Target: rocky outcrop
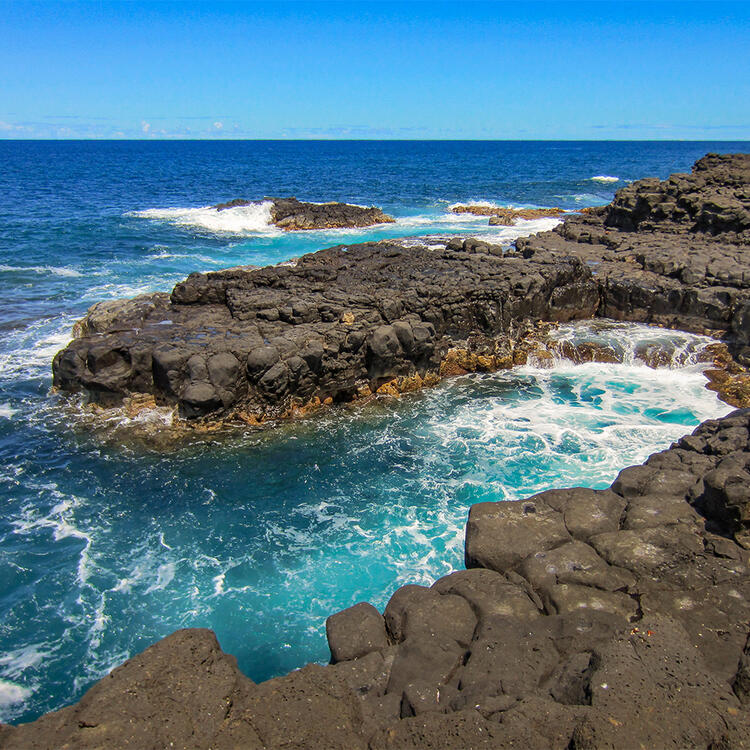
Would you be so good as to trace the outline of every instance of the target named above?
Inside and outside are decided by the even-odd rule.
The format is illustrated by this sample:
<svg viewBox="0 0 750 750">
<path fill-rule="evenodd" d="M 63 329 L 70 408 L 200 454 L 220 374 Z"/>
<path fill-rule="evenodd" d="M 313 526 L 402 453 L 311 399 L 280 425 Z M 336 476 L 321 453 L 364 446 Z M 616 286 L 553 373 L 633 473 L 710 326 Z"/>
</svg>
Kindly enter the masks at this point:
<svg viewBox="0 0 750 750">
<path fill-rule="evenodd" d="M 271 198 L 266 200 L 271 201 L 270 217 L 273 224 L 287 231 L 341 228 L 359 228 L 385 223 L 394 223 L 395 220 L 376 207 L 367 207 L 338 202 L 320 203 L 302 202 L 293 197 L 288 198 Z M 258 202 L 241 199 L 235 199 L 228 202 L 218 204 L 212 207 L 218 211 L 252 205 Z"/>
<path fill-rule="evenodd" d="M 173 289 L 170 305 L 138 303 L 107 311 L 116 324 L 102 332 L 98 310 L 81 328 L 87 332 L 56 356 L 53 365 L 55 386 L 68 392 L 83 389 L 98 403 L 117 403 L 133 393 L 153 394 L 158 404 L 177 404 L 185 418 L 213 415 L 255 422 L 286 415 L 325 401 L 347 401 L 371 394 L 394 380 L 418 384 L 438 381 L 441 363 L 451 348 L 471 337 L 489 356 L 502 355 L 511 366 L 509 344 L 525 321 L 540 319 L 562 321 L 591 316 L 599 304 L 598 290 L 586 265 L 576 258 L 540 252 L 531 262 L 513 254 L 497 258 L 500 248 L 468 243 L 439 250 L 383 242 L 333 248 L 302 257 L 295 264 L 252 270 L 240 268 L 205 274 L 193 274 Z"/>
<path fill-rule="evenodd" d="M 602 294 L 598 315 L 619 320 L 645 322 L 727 338 L 740 362 L 750 365 L 750 154 L 724 155 L 710 154 L 697 162 L 691 174 L 674 174 L 667 180 L 645 179 L 619 190 L 611 204 L 583 215 L 571 217 L 553 231 L 517 240 L 516 247 L 524 256 L 532 260 L 536 252 L 570 254 L 584 261 L 591 270 Z"/>
<path fill-rule="evenodd" d="M 674 175 L 666 181 L 643 180 L 620 190 L 611 205 L 566 219 L 556 230 L 517 240 L 516 251 L 474 239 L 452 238 L 443 249 L 402 245 L 395 241 L 335 247 L 302 257 L 294 264 L 258 269 L 238 268 L 191 276 L 174 288 L 168 304 L 163 295 L 95 306 L 77 329 L 80 336 L 54 358 L 54 385 L 64 391 L 85 391 L 94 403 L 117 404 L 136 394 L 148 394 L 160 405 L 177 405 L 182 417 L 257 422 L 303 413 L 319 405 L 414 389 L 469 369 L 491 370 L 517 363 L 525 334 L 539 321 L 567 321 L 595 316 L 656 324 L 725 338 L 739 362 L 750 366 L 750 155 L 708 156 L 698 161 L 691 175 Z M 750 378 L 738 368 L 712 374 L 712 384 L 733 404 L 744 405 L 750 395 Z M 339 204 L 300 204 L 292 199 L 275 203 L 282 221 L 295 216 L 297 204 L 324 212 Z"/>
<path fill-rule="evenodd" d="M 331 616 L 326 627 L 333 663 L 325 667 L 313 665 L 258 685 L 241 675 L 209 631 L 181 630 L 124 664 L 92 688 L 79 703 L 24 726 L 0 728 L 0 746 L 6 750 L 25 748 L 177 747 L 186 748 L 332 748 L 391 749 L 524 747 L 529 750 L 574 750 L 652 748 L 746 748 L 750 746 L 750 477 L 750 409 L 708 422 L 640 466 L 625 468 L 608 490 L 554 489 L 517 502 L 482 503 L 471 508 L 466 533 L 466 570 L 454 572 L 429 587 L 408 585 L 395 591 L 383 614 L 364 602 Z"/>
<path fill-rule="evenodd" d="M 564 210 L 560 208 L 518 209 L 506 208 L 481 204 L 458 204 L 450 207 L 451 212 L 458 214 L 470 214 L 480 216 L 489 216 L 489 225 L 499 225 L 512 226 L 518 219 L 527 220 L 548 217 L 559 217 L 565 214 Z"/>
<path fill-rule="evenodd" d="M 274 224 L 279 227 L 286 230 L 300 230 L 365 227 L 385 223 L 394 223 L 394 219 L 375 207 L 366 207 L 336 202 L 319 204 L 313 203 L 303 203 L 294 198 L 274 199 L 271 211 L 271 217 Z"/>
</svg>

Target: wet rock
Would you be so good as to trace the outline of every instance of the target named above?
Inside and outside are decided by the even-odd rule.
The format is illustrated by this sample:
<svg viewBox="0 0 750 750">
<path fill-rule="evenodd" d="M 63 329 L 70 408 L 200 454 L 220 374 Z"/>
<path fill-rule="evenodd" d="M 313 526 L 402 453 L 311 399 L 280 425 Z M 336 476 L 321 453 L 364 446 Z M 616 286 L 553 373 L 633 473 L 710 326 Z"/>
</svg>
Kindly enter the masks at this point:
<svg viewBox="0 0 750 750">
<path fill-rule="evenodd" d="M 333 202 L 320 204 L 300 202 L 294 197 L 284 199 L 274 199 L 271 209 L 271 220 L 277 226 L 286 230 L 305 230 L 339 228 L 365 227 L 382 223 L 393 223 L 394 219 L 375 207 L 363 207 L 350 204 Z"/>
<path fill-rule="evenodd" d="M 364 656 L 374 651 L 378 651 L 387 648 L 388 642 L 383 618 L 377 610 L 370 604 L 363 602 L 330 616 L 326 621 L 326 634 L 331 652 L 331 659 L 332 663 L 354 659 Z"/>
</svg>

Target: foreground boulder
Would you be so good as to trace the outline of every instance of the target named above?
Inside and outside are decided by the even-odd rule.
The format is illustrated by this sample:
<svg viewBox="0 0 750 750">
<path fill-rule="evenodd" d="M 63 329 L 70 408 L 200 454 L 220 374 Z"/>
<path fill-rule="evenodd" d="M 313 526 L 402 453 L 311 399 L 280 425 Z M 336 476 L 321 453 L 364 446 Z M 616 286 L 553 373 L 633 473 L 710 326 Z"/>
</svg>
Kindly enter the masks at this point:
<svg viewBox="0 0 750 750">
<path fill-rule="evenodd" d="M 257 685 L 239 673 L 233 658 L 223 654 L 209 630 L 180 630 L 122 665 L 88 691 L 79 703 L 20 727 L 0 727 L 2 750 L 123 747 L 154 748 L 342 748 L 355 749 L 524 748 L 528 750 L 630 750 L 643 747 L 739 750 L 750 747 L 750 540 L 747 535 L 750 501 L 727 489 L 731 473 L 720 468 L 728 461 L 745 468 L 750 457 L 750 412 L 749 408 L 709 422 L 639 466 L 625 468 L 608 490 L 573 488 L 547 491 L 518 502 L 482 503 L 471 508 L 466 536 L 467 570 L 453 572 L 430 587 L 407 585 L 394 592 L 383 615 L 364 602 L 331 616 L 326 626 L 334 664 L 312 665 Z"/>
<path fill-rule="evenodd" d="M 394 223 L 395 220 L 376 207 L 367 207 L 338 202 L 320 203 L 302 202 L 293 197 L 288 198 L 271 198 L 270 217 L 273 224 L 287 231 L 341 228 L 360 228 L 385 223 Z M 242 199 L 236 199 L 216 205 L 212 207 L 218 211 L 247 206 L 256 204 L 256 202 Z"/>
</svg>

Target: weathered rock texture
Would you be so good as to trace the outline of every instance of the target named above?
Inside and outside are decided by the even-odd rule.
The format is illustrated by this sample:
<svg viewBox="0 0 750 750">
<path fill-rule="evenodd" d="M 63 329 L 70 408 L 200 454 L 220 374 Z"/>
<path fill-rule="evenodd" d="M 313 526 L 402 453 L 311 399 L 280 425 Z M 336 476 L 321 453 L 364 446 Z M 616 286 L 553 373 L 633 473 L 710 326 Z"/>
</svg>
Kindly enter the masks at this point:
<svg viewBox="0 0 750 750">
<path fill-rule="evenodd" d="M 511 226 L 519 219 L 527 220 L 548 217 L 558 217 L 564 215 L 565 211 L 560 208 L 516 209 L 485 205 L 460 204 L 450 207 L 451 212 L 458 214 L 470 214 L 480 216 L 489 216 L 489 225 L 500 225 Z"/>
<path fill-rule="evenodd" d="M 270 211 L 272 223 L 285 230 L 303 230 L 366 227 L 383 223 L 394 223 L 394 219 L 376 207 L 366 207 L 339 202 L 321 203 L 302 202 L 293 197 L 267 199 L 273 202 Z M 235 199 L 229 202 L 218 204 L 212 208 L 218 211 L 251 205 L 257 202 L 240 199 Z"/>
<path fill-rule="evenodd" d="M 232 658 L 222 653 L 210 630 L 178 631 L 120 667 L 93 687 L 77 704 L 18 728 L 0 727 L 0 747 L 9 750 L 53 748 L 338 748 L 345 749 L 512 748 L 551 750 L 662 748 L 750 748 L 750 409 L 702 424 L 694 433 L 640 465 L 624 469 L 607 491 L 576 488 L 548 491 L 518 502 L 484 503 L 471 507 L 466 536 L 466 569 L 444 577 L 430 587 L 407 585 L 394 592 L 383 615 L 364 602 L 330 617 L 326 627 L 334 665 L 305 668 L 257 685 L 240 674 Z"/>
<path fill-rule="evenodd" d="M 509 340 L 515 327 L 527 320 L 566 320 L 592 316 L 600 302 L 597 287 L 584 263 L 571 256 L 539 252 L 533 260 L 490 255 L 486 245 L 472 250 L 404 248 L 393 241 L 327 249 L 301 258 L 295 265 L 192 275 L 173 289 L 170 305 L 145 300 L 102 304 L 78 327 L 89 334 L 75 340 L 54 359 L 54 384 L 67 392 L 84 388 L 95 402 L 114 403 L 133 393 L 153 393 L 158 404 L 178 403 L 183 417 L 230 413 L 258 420 L 289 414 L 296 407 L 323 401 L 347 401 L 372 392 L 395 378 L 407 378 L 418 384 L 426 378 L 437 380 L 439 368 L 452 344 L 470 336 L 487 341 L 493 353 L 497 336 Z M 506 342 L 505 358 L 511 356 Z"/>
<path fill-rule="evenodd" d="M 524 335 L 536 321 L 566 321 L 594 316 L 653 323 L 726 338 L 740 362 L 750 365 L 750 155 L 708 156 L 697 162 L 691 175 L 674 175 L 666 181 L 643 180 L 620 190 L 611 205 L 567 220 L 555 230 L 517 241 L 517 252 L 473 239 L 452 239 L 444 249 L 402 246 L 396 240 L 332 248 L 302 257 L 295 265 L 194 274 L 174 288 L 169 301 L 162 295 L 96 305 L 77 328 L 78 337 L 53 360 L 54 384 L 63 391 L 84 390 L 93 402 L 113 405 L 134 394 L 151 394 L 159 405 L 177 405 L 185 418 L 239 419 L 251 423 L 302 412 L 316 405 L 417 388 L 454 373 L 509 367 L 522 360 Z M 750 394 L 747 376 L 717 373 L 714 387 L 734 394 L 730 401 L 740 406 Z"/>
<path fill-rule="evenodd" d="M 709 154 L 696 163 L 691 174 L 673 174 L 668 180 L 644 179 L 619 190 L 612 204 L 569 219 L 552 231 L 516 241 L 517 250 L 531 260 L 537 252 L 571 254 L 587 263 L 600 289 L 601 303 L 597 314 L 613 319 L 654 323 L 674 328 L 725 337 L 734 344 L 737 355 L 744 364 L 750 363 L 750 154 L 722 155 Z"/>
</svg>

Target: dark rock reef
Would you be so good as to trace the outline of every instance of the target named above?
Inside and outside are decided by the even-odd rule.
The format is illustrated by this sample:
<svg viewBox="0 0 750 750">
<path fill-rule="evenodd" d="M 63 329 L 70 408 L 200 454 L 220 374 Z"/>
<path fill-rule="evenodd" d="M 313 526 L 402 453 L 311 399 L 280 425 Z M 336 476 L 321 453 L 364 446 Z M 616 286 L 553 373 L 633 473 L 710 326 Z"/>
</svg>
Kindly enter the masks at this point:
<svg viewBox="0 0 750 750">
<path fill-rule="evenodd" d="M 731 343 L 740 362 L 750 365 L 750 154 L 720 155 L 710 154 L 696 162 L 691 174 L 675 174 L 665 181 L 646 178 L 619 190 L 611 204 L 568 219 L 554 230 L 515 242 L 523 256 L 532 259 L 537 252 L 571 254 L 587 263 L 602 295 L 598 315 L 619 320 L 646 322 L 725 338 Z"/>
<path fill-rule="evenodd" d="M 394 592 L 383 614 L 364 602 L 331 616 L 326 624 L 333 664 L 307 667 L 258 685 L 243 676 L 209 630 L 180 630 L 119 667 L 89 690 L 79 703 L 20 727 L 0 727 L 0 745 L 4 750 L 125 747 L 144 748 L 338 748 L 342 750 L 520 748 L 527 750 L 574 750 L 654 748 L 738 750 L 750 744 L 750 409 L 704 423 L 669 449 L 651 456 L 644 465 L 625 468 L 608 490 L 579 488 L 551 490 L 518 502 L 482 503 L 471 508 L 466 533 L 466 569 L 446 576 L 430 587 L 407 585 Z"/>
<path fill-rule="evenodd" d="M 96 305 L 77 327 L 78 338 L 54 358 L 54 385 L 64 391 L 84 391 L 93 402 L 108 405 L 145 394 L 159 405 L 178 405 L 181 417 L 253 423 L 306 412 L 318 405 L 416 389 L 453 373 L 509 367 L 524 359 L 524 339 L 538 321 L 568 321 L 596 316 L 657 324 L 724 338 L 741 364 L 750 365 L 750 155 L 704 156 L 689 175 L 674 175 L 667 180 L 644 179 L 619 191 L 611 205 L 569 218 L 553 231 L 518 240 L 514 251 L 473 239 L 453 239 L 442 249 L 402 245 L 394 241 L 335 247 L 302 257 L 296 263 L 259 269 L 238 268 L 191 276 L 175 287 L 168 302 L 164 295 Z M 750 397 L 750 383 L 741 369 L 716 373 L 713 385 L 740 406 Z"/>
<path fill-rule="evenodd" d="M 257 421 L 292 413 L 296 408 L 327 401 L 348 401 L 371 393 L 396 378 L 408 378 L 416 384 L 438 380 L 439 367 L 451 345 L 470 336 L 488 338 L 509 337 L 523 320 L 566 320 L 592 316 L 599 303 L 598 291 L 585 264 L 572 256 L 539 252 L 532 261 L 517 257 L 496 257 L 485 244 L 467 250 L 410 248 L 388 241 L 328 249 L 300 258 L 295 264 L 251 270 L 241 268 L 206 274 L 193 274 L 174 288 L 168 306 L 160 299 L 101 304 L 78 328 L 86 333 L 57 355 L 53 365 L 55 386 L 68 392 L 84 388 L 94 401 L 109 404 L 135 393 L 152 393 L 159 404 L 179 404 L 181 415 L 190 418 L 215 413 Z"/>
<path fill-rule="evenodd" d="M 458 214 L 469 214 L 489 217 L 489 225 L 498 225 L 511 226 L 519 219 L 528 220 L 546 217 L 562 217 L 566 212 L 560 208 L 517 209 L 492 206 L 481 204 L 457 204 L 450 208 L 451 212 Z"/>
<path fill-rule="evenodd" d="M 366 207 L 339 202 L 319 203 L 302 202 L 293 197 L 287 198 L 268 198 L 272 203 L 270 210 L 271 220 L 273 224 L 287 231 L 340 228 L 359 228 L 385 223 L 394 223 L 395 220 L 376 207 Z M 212 207 L 218 211 L 252 205 L 257 202 L 243 199 L 235 199 Z"/>
</svg>

